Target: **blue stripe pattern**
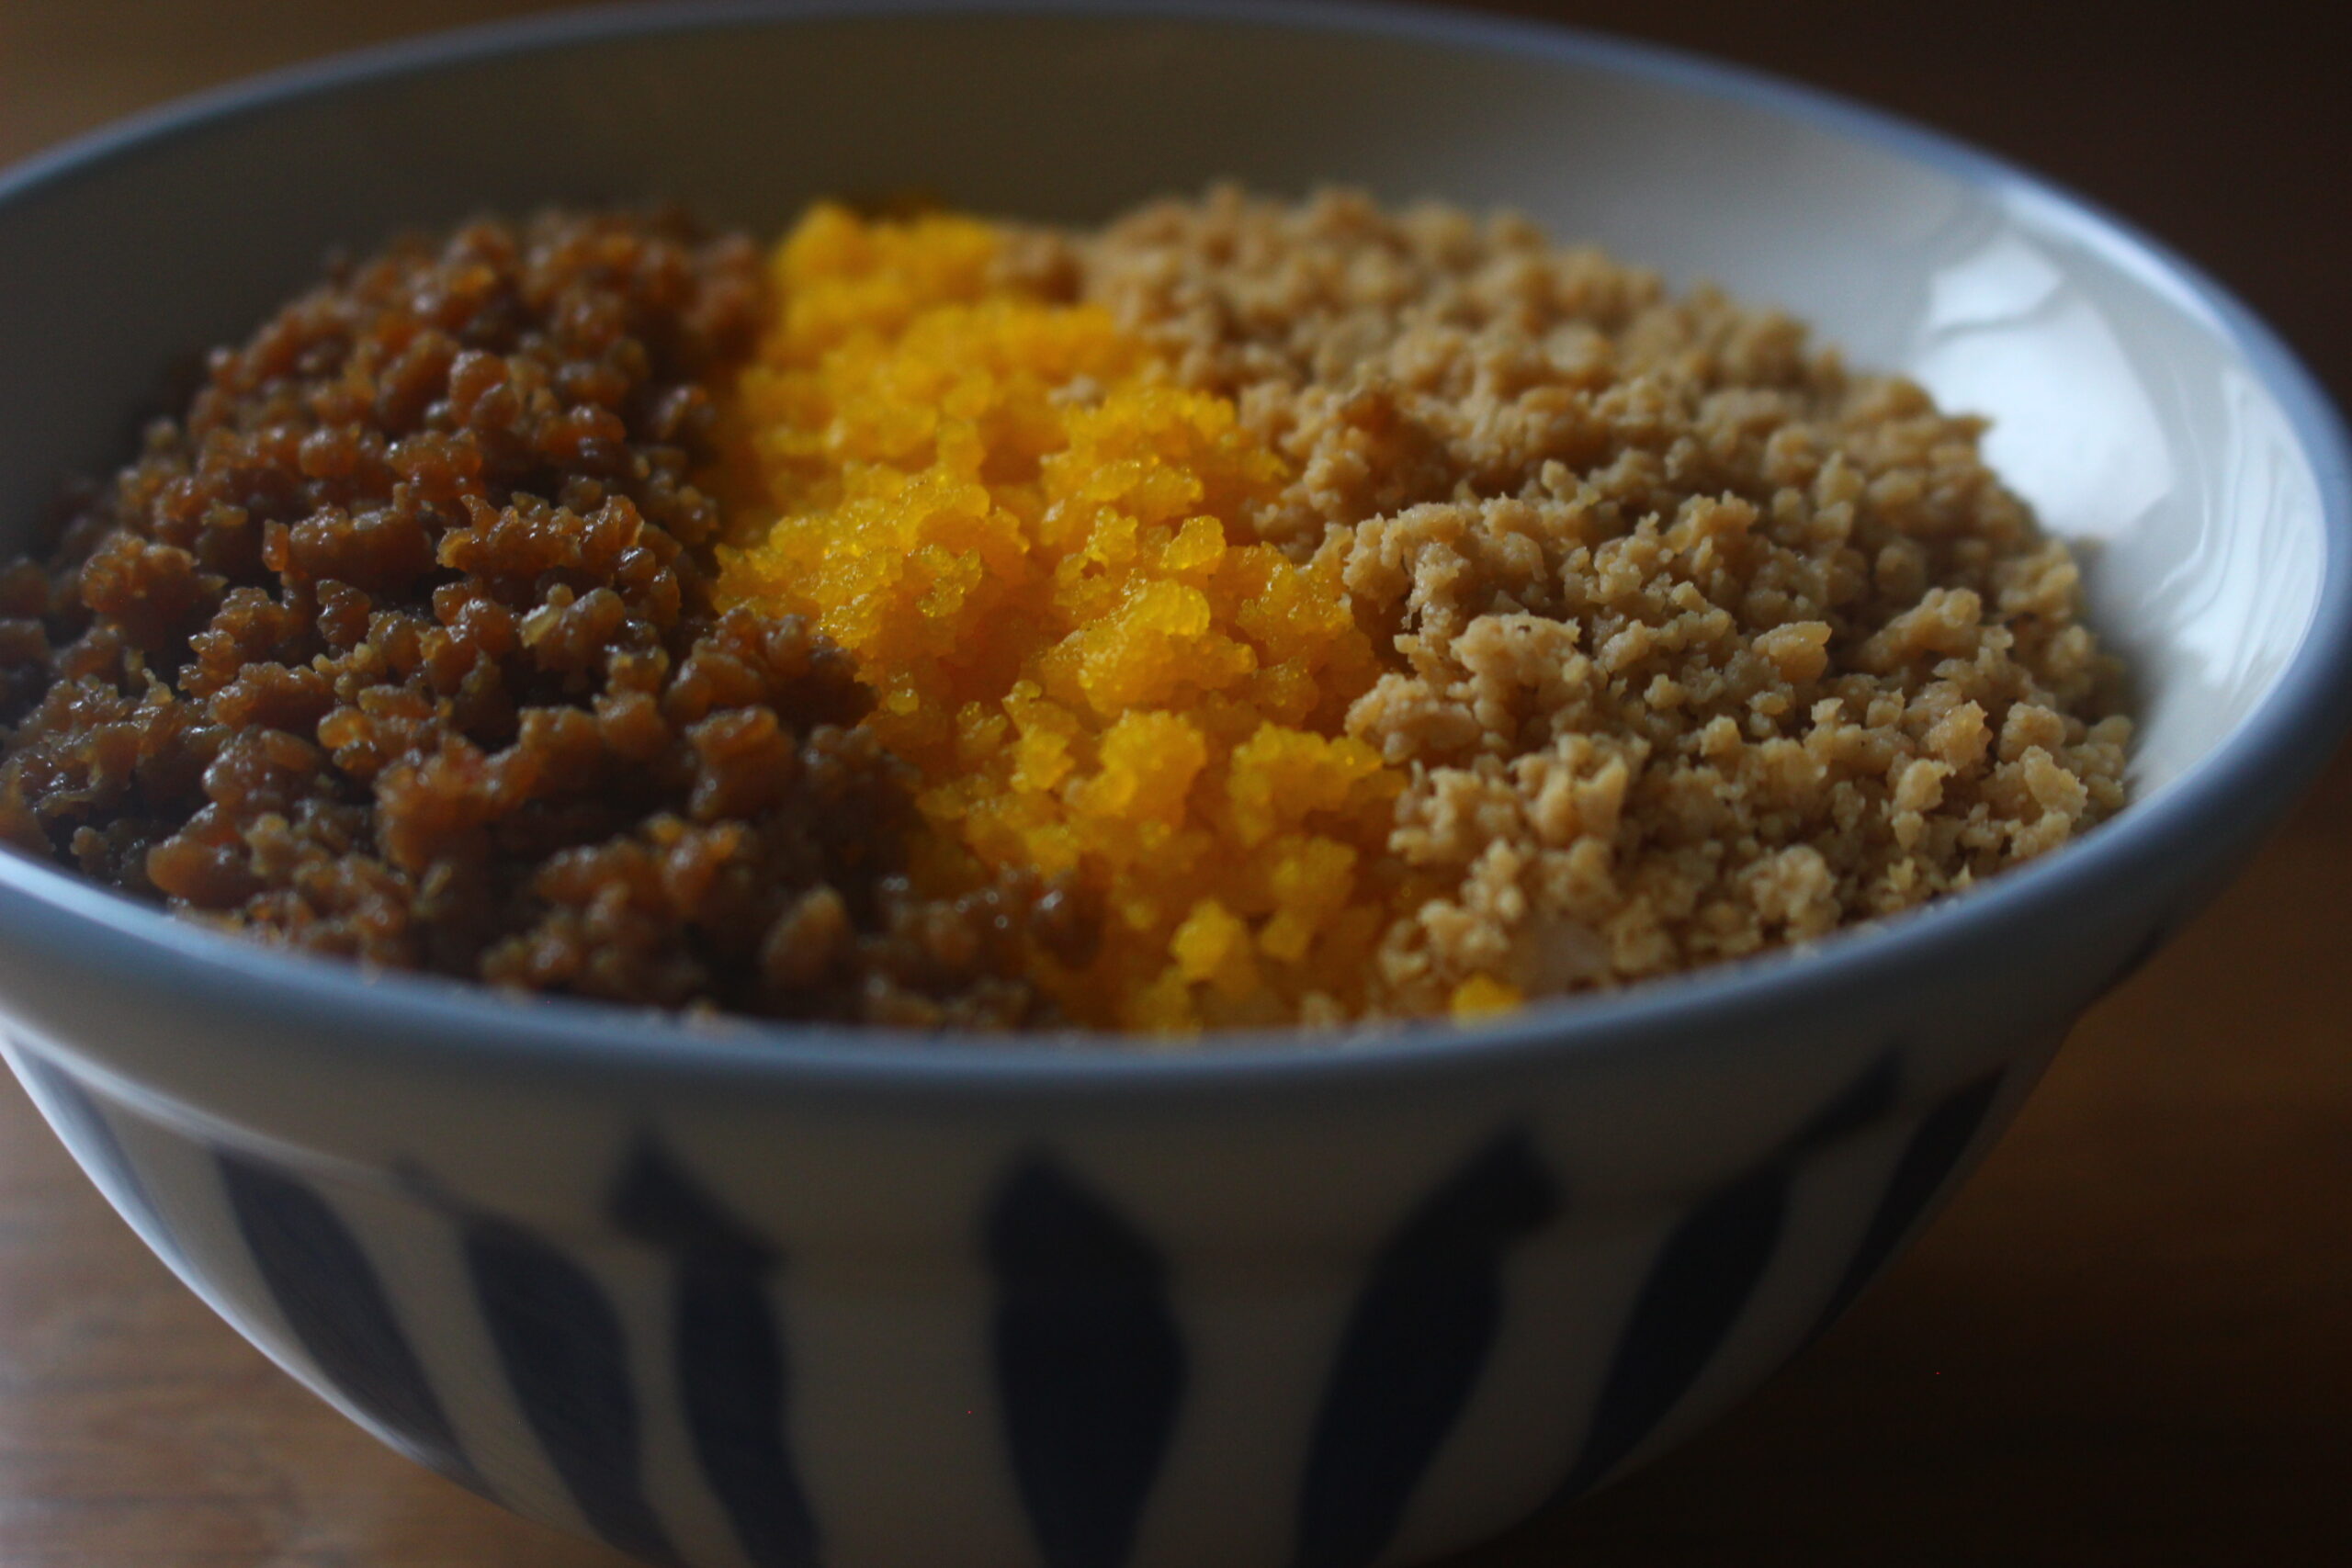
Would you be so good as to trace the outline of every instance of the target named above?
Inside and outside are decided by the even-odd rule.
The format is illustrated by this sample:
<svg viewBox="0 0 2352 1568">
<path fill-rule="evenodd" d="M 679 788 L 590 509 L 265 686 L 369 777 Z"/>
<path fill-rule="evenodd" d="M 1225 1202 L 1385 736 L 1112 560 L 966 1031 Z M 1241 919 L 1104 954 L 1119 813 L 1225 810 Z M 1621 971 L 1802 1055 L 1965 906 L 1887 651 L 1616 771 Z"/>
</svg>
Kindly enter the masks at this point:
<svg viewBox="0 0 2352 1568">
<path fill-rule="evenodd" d="M 2137 975 L 2165 946 L 2173 933 L 2173 919 L 2168 917 L 2155 923 L 2127 953 L 2125 956 L 2103 980 L 2093 994 L 2094 998 L 2105 996 L 2122 986 Z"/>
<path fill-rule="evenodd" d="M 239 1232 L 278 1312 L 315 1367 L 345 1400 L 397 1437 L 428 1464 L 486 1496 L 491 1490 L 468 1460 L 367 1253 L 334 1209 L 310 1187 L 277 1168 L 221 1150 L 214 1157 Z"/>
<path fill-rule="evenodd" d="M 1801 1156 L 1856 1135 L 1885 1119 L 1895 1108 L 1900 1073 L 1900 1055 L 1893 1048 L 1882 1055 L 1793 1135 L 1772 1162 L 1785 1168 Z"/>
<path fill-rule="evenodd" d="M 591 1275 L 558 1249 L 517 1224 L 482 1216 L 467 1216 L 462 1224 L 462 1246 L 471 1286 L 504 1374 L 524 1416 L 592 1530 L 615 1548 L 662 1564 L 680 1561 L 644 1490 L 640 1472 L 640 1424 L 622 1320 Z"/>
<path fill-rule="evenodd" d="M 17 1042 L 15 1059 L 29 1088 L 49 1115 L 63 1125 L 60 1130 L 77 1159 L 88 1168 L 107 1195 L 166 1260 L 176 1262 L 181 1257 L 177 1242 L 164 1222 L 141 1178 L 128 1158 L 110 1123 L 80 1082 L 43 1055 Z"/>
<path fill-rule="evenodd" d="M 1634 1451 L 1695 1385 L 1745 1311 L 1778 1249 L 1786 1221 L 1791 1189 L 1800 1157 L 1867 1128 L 1888 1113 L 1895 1099 L 1898 1057 L 1891 1051 L 1880 1057 L 1785 1145 L 1754 1169 L 1702 1201 L 1669 1235 L 1638 1293 L 1632 1316 L 1614 1353 L 1583 1449 L 1555 1498 L 1565 1501 L 1590 1490 Z"/>
<path fill-rule="evenodd" d="M 1876 1277 L 1946 1183 L 1989 1114 L 2002 1077 L 1996 1072 L 1973 1081 L 1940 1101 L 1923 1121 L 1906 1145 L 1856 1253 L 1807 1339 L 1818 1337 L 1846 1312 L 1865 1287 Z"/>
<path fill-rule="evenodd" d="M 1583 1450 L 1560 1492 L 1565 1498 L 1587 1492 L 1628 1456 L 1691 1388 L 1742 1313 L 1776 1250 L 1785 1217 L 1788 1182 L 1782 1170 L 1769 1167 L 1714 1194 L 1676 1227 L 1645 1280 L 1632 1318 L 1615 1353 Z"/>
<path fill-rule="evenodd" d="M 1190 1371 L 1162 1254 L 1128 1219 L 1054 1157 L 1034 1153 L 1012 1163 L 983 1213 L 981 1244 L 995 1295 L 989 1343 L 1011 1468 L 1045 1568 L 1125 1568 L 1182 1413 Z M 1486 1377 L 1505 1312 L 1505 1274 L 1511 1254 L 1558 1219 L 1566 1195 L 1524 1128 L 1509 1128 L 1477 1149 L 1415 1206 L 1375 1254 L 1336 1348 L 1301 1473 L 1293 1568 L 1366 1568 L 1391 1549 L 1408 1506 Z M 819 1568 L 821 1539 L 789 1439 L 790 1354 L 772 1302 L 782 1250 L 706 1189 L 675 1154 L 642 1136 L 611 1187 L 605 1212 L 614 1232 L 668 1259 L 673 1374 L 695 1461 L 753 1568 Z M 456 1224 L 470 1291 L 515 1404 L 591 1529 L 613 1547 L 660 1564 L 682 1560 L 644 1485 L 640 1409 L 623 1317 L 588 1269 L 532 1230 L 453 1200 L 411 1171 L 410 1190 Z M 1672 1226 L 1641 1282 L 1560 1498 L 1589 1491 L 1631 1457 L 1692 1392 L 1736 1328 L 1779 1254 L 1802 1164 L 1894 1113 L 1900 1067 L 1889 1050 L 1755 1167 L 1702 1199 Z M 213 1152 L 232 1213 L 278 1312 L 320 1372 L 344 1398 L 435 1466 L 484 1491 L 397 1316 L 375 1264 L 333 1205 L 303 1180 L 238 1152 Z M 1936 1103 L 1909 1139 L 1815 1331 L 1834 1322 L 1913 1231 L 1988 1119 L 2002 1079 L 1994 1073 Z M 39 1094 L 119 1198 L 161 1236 L 141 1181 L 89 1095 L 52 1063 L 19 1053 Z"/>
<path fill-rule="evenodd" d="M 1555 1218 L 1561 1205 L 1560 1190 L 1522 1132 L 1514 1129 L 1489 1143 L 1423 1201 L 1382 1249 L 1351 1315 L 1319 1412 L 1302 1487 L 1295 1568 L 1364 1568 L 1388 1546 L 1417 1483 L 1458 1420 L 1484 1370 L 1503 1314 L 1502 1271 L 1508 1253 Z"/>
<path fill-rule="evenodd" d="M 1057 1164 L 1038 1155 L 1018 1162 L 999 1189 L 985 1216 L 984 1251 L 998 1292 L 991 1342 L 1007 1440 L 1021 1496 L 1046 1568 L 1121 1568 L 1131 1553 L 1141 1514 L 1168 1448 L 1187 1380 L 1187 1359 L 1167 1298 L 1167 1269 L 1153 1247 L 1120 1215 Z"/>
<path fill-rule="evenodd" d="M 818 1534 L 785 1432 L 789 1383 L 785 1345 L 770 1314 L 766 1283 L 782 1260 L 774 1247 L 703 1190 L 667 1151 L 650 1138 L 642 1141 L 612 1194 L 610 1216 L 622 1233 L 671 1255 L 674 1261 L 673 1357 L 687 1425 L 700 1466 L 727 1512 L 745 1554 L 756 1568 L 812 1568 L 819 1559 Z"/>
</svg>

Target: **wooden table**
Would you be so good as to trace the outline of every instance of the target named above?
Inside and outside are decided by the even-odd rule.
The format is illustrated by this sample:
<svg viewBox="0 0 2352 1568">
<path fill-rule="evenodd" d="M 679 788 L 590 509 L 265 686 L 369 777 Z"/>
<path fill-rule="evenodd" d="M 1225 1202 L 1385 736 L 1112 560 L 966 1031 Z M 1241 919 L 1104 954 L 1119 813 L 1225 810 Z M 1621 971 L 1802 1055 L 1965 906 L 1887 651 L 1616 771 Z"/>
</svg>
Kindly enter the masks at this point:
<svg viewBox="0 0 2352 1568">
<path fill-rule="evenodd" d="M 1456 1568 L 1711 1564 L 2313 1564 L 2352 1562 L 2352 758 L 2344 758 L 2246 879 L 2081 1028 L 2015 1131 L 1934 1231 L 1845 1324 L 1767 1391 L 1690 1447 L 1589 1503 L 1460 1561 Z M 30 1568 L 616 1568 L 611 1554 L 522 1522 L 390 1456 L 266 1364 L 168 1276 L 73 1169 L 11 1081 L 0 1086 L 0 1565 Z M 1618 2 L 1573 7 L 1578 19 L 1744 59 L 1891 105 L 2041 166 L 2133 216 L 2226 277 L 2288 333 L 2342 396 L 2352 391 L 2352 310 L 2346 309 L 2342 178 L 2352 159 L 2339 66 L 2285 6 L 2240 3 L 2201 28 L 2171 21 L 2160 8 L 1978 4 L 1965 23 L 1885 20 L 1891 6 Z M 363 10 L 301 0 L 80 0 L 73 6 L 0 5 L 0 163 L 166 96 L 305 55 L 528 5 L 381 0 Z"/>
</svg>

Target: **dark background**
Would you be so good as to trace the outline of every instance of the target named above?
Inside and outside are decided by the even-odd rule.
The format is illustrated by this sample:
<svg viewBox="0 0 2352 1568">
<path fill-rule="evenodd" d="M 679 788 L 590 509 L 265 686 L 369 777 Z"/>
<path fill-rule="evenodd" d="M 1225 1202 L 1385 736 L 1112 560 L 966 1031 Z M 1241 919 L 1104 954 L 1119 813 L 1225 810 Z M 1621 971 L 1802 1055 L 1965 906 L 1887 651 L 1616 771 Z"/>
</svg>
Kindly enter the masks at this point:
<svg viewBox="0 0 2352 1568">
<path fill-rule="evenodd" d="M 2335 7 L 2311 0 L 1949 0 L 1909 5 L 1881 0 L 1498 0 L 1466 8 L 1550 19 L 1709 53 L 1793 77 L 1914 118 L 2034 167 L 2150 229 L 2242 292 L 2321 368 L 2340 398 L 2352 392 L 2352 312 L 2342 309 L 2346 190 L 2352 187 L 2352 32 Z M 0 157 L 8 157 L 197 86 L 348 47 L 469 22 L 562 7 L 529 0 L 0 0 Z"/>
<path fill-rule="evenodd" d="M 1452 1568 L 1677 1568 L 1685 1564 L 2303 1565 L 2352 1561 L 2352 764 L 2342 759 L 2245 881 L 2082 1026 L 2014 1132 L 1921 1245 L 1817 1349 L 1705 1437 L 1600 1497 L 1460 1561 Z M 509 1518 L 382 1451 L 262 1361 L 167 1276 L 76 1176 L 12 1085 L 0 1084 L 0 1562 L 10 1568 L 616 1568 L 609 1554 Z M 2319 5 L 1845 4 L 1609 1 L 1494 6 L 1662 41 L 1762 67 L 1913 117 L 2037 169 L 2142 225 L 2219 277 L 2277 325 L 2341 400 L 2352 397 L 2345 207 L 2352 169 L 2351 60 Z M 544 6 L 453 0 L 0 0 L 0 162 L 195 87 L 359 43 Z"/>
</svg>

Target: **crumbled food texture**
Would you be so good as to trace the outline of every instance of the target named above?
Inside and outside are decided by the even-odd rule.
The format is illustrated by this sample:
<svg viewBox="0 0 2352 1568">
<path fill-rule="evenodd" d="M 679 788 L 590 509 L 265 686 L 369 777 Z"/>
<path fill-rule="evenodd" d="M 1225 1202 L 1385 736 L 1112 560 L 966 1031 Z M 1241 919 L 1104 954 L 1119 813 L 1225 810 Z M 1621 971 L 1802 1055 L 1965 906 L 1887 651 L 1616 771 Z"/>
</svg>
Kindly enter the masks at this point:
<svg viewBox="0 0 2352 1568">
<path fill-rule="evenodd" d="M 1791 321 L 1554 243 L 1523 220 L 1428 206 L 1391 213 L 1344 191 L 1284 204 L 1223 190 L 1140 209 L 1091 232 L 817 208 L 770 256 L 664 219 L 567 215 L 397 246 L 290 305 L 242 348 L 219 353 L 195 403 L 75 513 L 52 557 L 0 569 L 0 840 L 267 941 L 495 982 L 633 1002 L 944 1028 L 1076 1021 L 1157 1032 L 1445 1014 L 1468 1019 L 1796 943 L 1917 906 L 2055 849 L 2125 805 L 2121 672 L 2083 624 L 2077 564 L 1983 463 L 1980 426 L 1905 380 L 1851 373 Z"/>
<path fill-rule="evenodd" d="M 1091 921 L 1069 895 L 1028 877 L 976 878 L 947 899 L 915 892 L 902 863 L 916 778 L 860 721 L 871 703 L 844 654 L 803 620 L 716 610 L 708 589 L 719 508 L 695 475 L 716 455 L 714 395 L 753 344 L 766 308 L 755 249 L 741 238 L 705 243 L 672 219 L 578 215 L 465 228 L 443 243 L 404 243 L 291 303 L 241 348 L 220 351 L 186 416 L 153 425 L 139 458 L 78 511 L 52 558 L 0 573 L 0 718 L 10 727 L 0 773 L 0 836 L 113 886 L 287 946 L 616 1001 L 922 1026 L 1034 1024 L 1055 1015 L 1028 976 L 1034 947 L 1080 955 Z"/>
<path fill-rule="evenodd" d="M 1224 397 L 1173 385 L 1153 346 L 1103 310 L 1006 279 L 998 229 L 954 215 L 873 222 L 830 206 L 812 212 L 775 252 L 776 322 L 742 380 L 740 409 L 745 548 L 727 556 L 720 593 L 729 605 L 808 616 L 851 654 L 877 700 L 869 728 L 923 772 L 921 808 L 935 829 L 922 884 L 944 896 L 987 873 L 1065 876 L 1102 903 L 1102 937 L 1086 965 L 1041 964 L 1047 989 L 1080 1021 L 1165 1032 L 1362 1012 L 1375 941 L 1393 919 L 1398 888 L 1384 850 L 1405 774 L 1340 727 L 1380 671 L 1342 584 L 1344 551 L 1299 559 L 1251 536 L 1242 519 L 1274 502 L 1292 475 Z"/>
<path fill-rule="evenodd" d="M 1384 931 L 1367 998 L 1374 1011 L 1482 1013 L 1516 998 L 1611 986 L 1800 941 L 1923 903 L 2054 848 L 2123 806 L 2129 721 L 2116 713 L 2120 671 L 2081 621 L 2077 566 L 1982 461 L 1979 421 L 1942 413 L 1909 381 L 1852 374 L 1785 316 L 1743 309 L 1710 289 L 1670 298 L 1652 276 L 1551 242 L 1525 221 L 1429 206 L 1392 214 L 1346 192 L 1287 205 L 1224 191 L 1142 209 L 1091 236 L 1023 230 L 999 264 L 1012 277 L 1072 294 L 1153 347 L 1177 386 L 1233 402 L 1238 432 L 1282 460 L 1284 482 L 1248 496 L 1239 530 L 1322 570 L 1337 556 L 1351 610 L 1377 640 L 1385 672 L 1349 709 L 1343 731 L 1408 777 L 1387 845 L 1410 887 L 1434 888 Z"/>
</svg>

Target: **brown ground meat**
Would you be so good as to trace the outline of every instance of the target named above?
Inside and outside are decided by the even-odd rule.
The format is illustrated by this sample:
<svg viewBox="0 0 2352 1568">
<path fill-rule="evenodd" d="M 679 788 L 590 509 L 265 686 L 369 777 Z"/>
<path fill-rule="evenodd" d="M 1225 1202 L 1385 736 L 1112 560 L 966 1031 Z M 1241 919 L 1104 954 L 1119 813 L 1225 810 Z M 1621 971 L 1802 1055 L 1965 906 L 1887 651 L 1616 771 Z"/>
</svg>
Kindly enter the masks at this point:
<svg viewBox="0 0 2352 1568">
<path fill-rule="evenodd" d="M 521 227 L 477 223 L 440 244 L 402 243 L 289 305 L 242 348 L 219 352 L 186 418 L 153 426 L 141 457 L 74 517 L 52 558 L 0 573 L 0 719 L 11 728 L 0 773 L 0 838 L 115 886 L 286 945 L 520 987 L 659 1006 L 707 1004 L 771 1016 L 967 1027 L 1046 1021 L 1025 972 L 1033 942 L 1076 956 L 1091 922 L 1055 891 L 1007 879 L 950 902 L 915 897 L 900 872 L 911 810 L 906 771 L 856 726 L 867 701 L 841 653 L 800 622 L 712 613 L 706 585 L 718 511 L 695 477 L 710 457 L 714 382 L 747 353 L 763 314 L 756 251 L 741 239 L 704 243 L 671 220 L 552 215 Z"/>
</svg>

